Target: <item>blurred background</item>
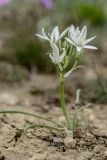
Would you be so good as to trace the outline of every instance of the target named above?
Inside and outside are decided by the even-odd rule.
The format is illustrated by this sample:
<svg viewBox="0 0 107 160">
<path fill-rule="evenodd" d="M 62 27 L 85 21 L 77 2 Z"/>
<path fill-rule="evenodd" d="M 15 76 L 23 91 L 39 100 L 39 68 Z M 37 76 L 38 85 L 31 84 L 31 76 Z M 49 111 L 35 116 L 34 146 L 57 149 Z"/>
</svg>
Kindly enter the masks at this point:
<svg viewBox="0 0 107 160">
<path fill-rule="evenodd" d="M 0 80 L 8 82 L 17 82 L 23 79 L 29 79 L 30 75 L 34 72 L 48 74 L 52 74 L 56 72 L 53 65 L 48 57 L 45 53 L 49 51 L 49 47 L 47 43 L 43 42 L 37 37 L 36 38 L 35 33 L 41 33 L 41 28 L 44 27 L 47 32 L 50 32 L 54 26 L 59 26 L 61 30 L 65 29 L 68 26 L 73 25 L 83 27 L 83 25 L 87 25 L 88 29 L 88 37 L 92 36 L 97 35 L 97 38 L 93 41 L 93 45 L 97 46 L 99 50 L 95 51 L 86 50 L 83 61 L 82 63 L 87 66 L 86 71 L 87 78 L 95 81 L 88 84 L 91 84 L 91 86 L 85 83 L 89 87 L 88 92 L 91 87 L 91 91 L 95 88 L 95 93 L 91 94 L 91 98 L 96 98 L 94 94 L 99 92 L 97 99 L 103 95 L 103 100 L 101 99 L 102 102 L 107 102 L 107 95 L 105 89 L 107 86 L 107 75 L 106 77 L 107 69 L 106 71 L 107 63 L 107 52 L 106 54 L 107 46 L 107 0 L 75 0 L 77 1 L 71 0 L 0 0 Z M 81 85 L 78 86 L 81 87 Z"/>
</svg>

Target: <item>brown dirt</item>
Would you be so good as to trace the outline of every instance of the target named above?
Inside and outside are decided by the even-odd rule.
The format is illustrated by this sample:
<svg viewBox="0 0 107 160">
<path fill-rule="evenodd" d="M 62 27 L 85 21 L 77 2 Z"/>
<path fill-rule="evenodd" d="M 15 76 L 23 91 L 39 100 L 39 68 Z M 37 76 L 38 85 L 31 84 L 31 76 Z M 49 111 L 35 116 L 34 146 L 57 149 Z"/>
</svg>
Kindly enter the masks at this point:
<svg viewBox="0 0 107 160">
<path fill-rule="evenodd" d="M 4 114 L 0 115 L 0 160 L 107 160 L 107 108 L 106 104 L 104 105 L 96 105 L 94 104 L 89 117 L 89 128 L 85 129 L 82 127 L 77 130 L 74 135 L 74 141 L 69 145 L 65 145 L 65 139 L 70 138 L 65 132 L 53 131 L 46 129 L 31 129 L 25 134 L 22 133 L 22 129 L 30 124 L 39 124 L 44 122 L 37 119 L 23 115 L 15 114 Z M 63 122 L 64 120 L 63 114 L 58 106 L 59 104 L 59 98 L 56 93 L 57 93 L 53 88 L 57 87 L 57 82 L 56 77 L 52 77 L 39 75 L 35 77 L 32 77 L 31 81 L 23 84 L 10 86 L 3 83 L 0 87 L 0 109 L 15 109 L 23 111 L 27 111 L 36 113 L 41 114 L 47 117 L 50 117 L 58 122 Z M 75 100 L 71 100 L 67 95 L 66 100 L 71 113 L 72 112 L 71 108 L 71 104 Z"/>
</svg>

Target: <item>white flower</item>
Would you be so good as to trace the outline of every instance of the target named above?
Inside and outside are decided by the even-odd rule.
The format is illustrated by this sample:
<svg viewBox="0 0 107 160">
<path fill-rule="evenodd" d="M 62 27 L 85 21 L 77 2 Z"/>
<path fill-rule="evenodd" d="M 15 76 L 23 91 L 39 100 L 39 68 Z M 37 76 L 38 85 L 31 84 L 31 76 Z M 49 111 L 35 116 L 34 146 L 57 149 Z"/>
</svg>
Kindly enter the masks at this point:
<svg viewBox="0 0 107 160">
<path fill-rule="evenodd" d="M 57 26 L 51 31 L 53 32 L 49 34 L 49 32 L 47 36 L 45 33 L 44 28 L 42 28 L 42 33 L 43 35 L 36 34 L 37 36 L 47 41 L 51 41 L 55 43 L 57 43 L 60 39 L 64 37 L 68 30 L 68 28 L 64 30 L 60 35 L 59 30 L 58 26 Z"/>
<path fill-rule="evenodd" d="M 53 63 L 58 64 L 60 64 L 63 60 L 65 56 L 66 52 L 65 48 L 62 49 L 62 53 L 60 55 L 60 52 L 58 46 L 52 42 L 50 42 L 50 44 L 53 50 L 52 54 L 49 55 L 49 56 Z"/>
<path fill-rule="evenodd" d="M 78 52 L 80 52 L 82 48 L 93 49 L 98 49 L 96 47 L 89 45 L 86 44 L 90 42 L 94 39 L 95 39 L 96 36 L 92 37 L 93 38 L 86 39 L 87 33 L 87 28 L 85 25 L 81 31 L 80 31 L 78 26 L 75 30 L 75 26 L 74 28 L 73 24 L 69 30 L 68 35 L 69 38 L 66 37 L 66 40 L 71 44 L 75 46 L 76 46 Z"/>
</svg>

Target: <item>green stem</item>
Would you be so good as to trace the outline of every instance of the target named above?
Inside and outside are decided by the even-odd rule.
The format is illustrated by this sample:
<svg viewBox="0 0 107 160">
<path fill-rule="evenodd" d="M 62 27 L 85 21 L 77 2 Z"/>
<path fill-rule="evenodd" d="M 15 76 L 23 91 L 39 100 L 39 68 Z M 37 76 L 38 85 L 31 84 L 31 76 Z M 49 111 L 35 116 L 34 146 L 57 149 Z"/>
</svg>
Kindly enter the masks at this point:
<svg viewBox="0 0 107 160">
<path fill-rule="evenodd" d="M 73 132 L 76 130 L 79 124 L 78 115 L 78 108 L 80 101 L 80 89 L 77 89 L 76 94 L 76 100 L 75 107 L 73 115 Z"/>
<path fill-rule="evenodd" d="M 91 103 L 86 104 L 88 105 L 82 106 L 81 105 L 81 109 L 80 107 L 77 112 L 80 112 L 85 109 L 91 106 L 93 104 Z"/>
<path fill-rule="evenodd" d="M 47 118 L 37 115 L 36 115 L 32 113 L 22 111 L 10 110 L 0 110 L 0 114 L 7 113 L 11 113 L 12 114 L 13 113 L 22 114 L 30 116 L 37 118 L 42 119 L 49 122 L 53 123 L 54 125 L 61 126 L 61 125 Z"/>
<path fill-rule="evenodd" d="M 73 114 L 73 132 L 76 131 L 77 128 L 79 123 L 78 118 L 78 114 L 76 110 L 75 111 Z"/>
<path fill-rule="evenodd" d="M 75 70 L 76 66 L 77 68 L 78 60 L 76 60 L 72 68 L 72 71 Z"/>
<path fill-rule="evenodd" d="M 76 104 L 77 106 L 80 102 L 80 89 L 77 89 L 76 94 Z"/>
<path fill-rule="evenodd" d="M 65 105 L 65 101 L 64 88 L 64 81 L 63 74 L 59 75 L 61 76 L 60 85 L 60 95 L 61 107 L 67 122 L 69 129 L 72 130 L 72 127 L 70 119 L 68 115 L 67 109 Z"/>
<path fill-rule="evenodd" d="M 59 128 L 46 125 L 42 125 L 36 124 L 37 125 L 33 124 L 35 125 L 31 125 L 25 129 L 25 133 L 28 129 L 39 128 L 45 128 L 57 130 L 61 131 L 65 130 L 63 128 Z"/>
</svg>

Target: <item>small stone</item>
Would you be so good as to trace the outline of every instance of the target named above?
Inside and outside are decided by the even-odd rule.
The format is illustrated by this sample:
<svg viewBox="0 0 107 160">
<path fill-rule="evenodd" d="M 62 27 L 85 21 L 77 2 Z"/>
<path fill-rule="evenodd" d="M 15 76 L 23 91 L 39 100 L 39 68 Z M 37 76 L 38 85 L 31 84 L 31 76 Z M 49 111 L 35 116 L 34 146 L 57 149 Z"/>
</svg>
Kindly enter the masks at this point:
<svg viewBox="0 0 107 160">
<path fill-rule="evenodd" d="M 45 160 L 47 156 L 47 153 L 44 153 L 40 152 L 42 153 L 37 153 L 34 155 L 33 156 L 33 157 L 28 160 Z"/>
<path fill-rule="evenodd" d="M 65 123 L 65 117 L 64 116 L 60 116 L 58 120 L 60 124 L 61 123 Z"/>
<path fill-rule="evenodd" d="M 107 150 L 104 152 L 107 157 Z"/>
<path fill-rule="evenodd" d="M 67 148 L 71 148 L 74 149 L 76 146 L 76 141 L 71 137 L 67 137 L 64 139 L 64 143 Z"/>
<path fill-rule="evenodd" d="M 53 138 L 53 145 L 55 146 L 59 146 L 64 145 L 64 143 L 62 138 L 54 137 Z"/>
<path fill-rule="evenodd" d="M 19 103 L 19 99 L 14 95 L 10 93 L 4 92 L 2 93 L 0 93 L 0 104 L 4 104 L 15 105 Z"/>
<path fill-rule="evenodd" d="M 41 135 L 41 139 L 44 140 L 48 139 L 49 141 L 50 137 L 49 133 L 44 133 L 46 134 Z"/>
<path fill-rule="evenodd" d="M 94 137 L 92 134 L 88 133 L 86 135 L 88 140 L 89 139 L 93 139 Z"/>
</svg>

